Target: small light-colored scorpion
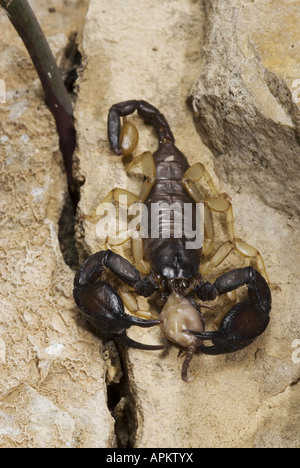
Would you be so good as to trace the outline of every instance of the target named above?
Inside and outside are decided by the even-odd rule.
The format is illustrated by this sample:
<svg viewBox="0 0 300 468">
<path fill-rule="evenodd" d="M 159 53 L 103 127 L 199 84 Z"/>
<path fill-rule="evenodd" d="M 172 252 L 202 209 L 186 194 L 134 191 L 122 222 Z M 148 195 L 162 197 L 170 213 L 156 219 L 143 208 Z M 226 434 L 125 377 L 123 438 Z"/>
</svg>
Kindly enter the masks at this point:
<svg viewBox="0 0 300 468">
<path fill-rule="evenodd" d="M 127 121 L 126 116 L 137 111 L 146 123 L 153 126 L 158 137 L 159 145 L 156 153 L 145 152 L 133 159 L 129 166 L 142 165 L 144 180 L 139 198 L 125 189 L 116 188 L 110 192 L 105 201 L 118 200 L 126 195 L 128 206 L 140 201 L 146 207 L 149 219 L 147 236 L 132 239 L 132 247 L 135 266 L 110 249 L 98 252 L 88 258 L 79 269 L 74 282 L 74 296 L 76 303 L 103 339 L 112 339 L 119 343 L 132 347 L 146 350 L 160 350 L 165 346 L 138 343 L 127 336 L 126 332 L 131 326 L 150 327 L 160 324 L 163 335 L 169 340 L 187 349 L 182 367 L 182 379 L 188 381 L 188 366 L 195 352 L 213 355 L 235 352 L 251 344 L 268 326 L 271 307 L 271 295 L 264 263 L 259 251 L 235 236 L 233 211 L 231 203 L 225 194 L 219 194 L 208 172 L 200 161 L 190 167 L 184 154 L 176 148 L 174 138 L 166 119 L 155 107 L 144 101 L 131 100 L 112 105 L 108 117 L 108 138 L 112 151 L 119 155 L 131 155 L 138 143 L 137 127 Z M 204 212 L 204 243 L 196 248 L 186 248 L 191 237 L 182 230 L 180 237 L 173 234 L 178 228 L 175 213 L 167 219 L 164 215 L 164 207 L 175 205 L 183 210 L 186 205 L 190 206 L 191 225 L 195 228 L 195 218 L 198 204 L 202 204 Z M 216 331 L 205 331 L 205 320 L 201 310 L 207 306 L 197 303 L 197 298 L 204 302 L 214 300 L 219 296 L 229 293 L 246 284 L 248 288 L 248 299 L 230 306 L 223 314 Z M 254 261 L 256 268 L 249 266 L 228 271 L 212 282 L 204 280 L 234 250 Z M 149 297 L 155 294 L 162 310 L 158 318 L 146 319 L 131 314 L 137 312 L 137 303 L 134 294 Z M 228 238 L 219 247 L 215 248 L 213 212 L 225 213 Z M 158 217 L 158 234 L 151 238 L 151 209 L 155 205 L 163 205 Z M 103 279 L 105 269 L 111 271 L 127 289 L 116 289 Z M 213 195 L 209 198 L 203 198 L 196 184 L 202 181 L 206 183 Z M 130 313 L 125 313 L 124 302 Z M 121 129 L 121 116 L 125 120 Z"/>
</svg>

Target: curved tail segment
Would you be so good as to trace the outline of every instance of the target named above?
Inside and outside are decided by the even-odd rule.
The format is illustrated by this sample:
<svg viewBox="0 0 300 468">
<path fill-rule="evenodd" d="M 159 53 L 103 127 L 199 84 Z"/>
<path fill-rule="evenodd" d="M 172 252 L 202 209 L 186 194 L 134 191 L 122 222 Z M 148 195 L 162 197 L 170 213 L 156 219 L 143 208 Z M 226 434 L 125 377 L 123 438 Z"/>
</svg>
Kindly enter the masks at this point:
<svg viewBox="0 0 300 468">
<path fill-rule="evenodd" d="M 156 132 L 159 140 L 159 145 L 169 142 L 174 144 L 175 140 L 168 123 L 164 116 L 160 113 L 158 109 L 145 101 L 141 100 L 130 100 L 115 104 L 110 108 L 108 116 L 108 138 L 112 151 L 119 155 L 123 154 L 119 143 L 121 127 L 120 118 L 125 117 L 137 111 L 139 115 L 143 118 L 145 123 L 152 125 Z"/>
</svg>

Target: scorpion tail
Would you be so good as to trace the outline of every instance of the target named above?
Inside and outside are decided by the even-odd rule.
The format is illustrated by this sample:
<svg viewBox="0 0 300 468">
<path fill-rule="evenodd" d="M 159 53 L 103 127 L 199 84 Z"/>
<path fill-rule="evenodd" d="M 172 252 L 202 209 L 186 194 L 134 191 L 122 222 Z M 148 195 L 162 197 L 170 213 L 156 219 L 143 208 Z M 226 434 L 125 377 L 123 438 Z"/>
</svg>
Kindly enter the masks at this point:
<svg viewBox="0 0 300 468">
<path fill-rule="evenodd" d="M 166 119 L 157 108 L 145 101 L 141 100 L 130 100 L 115 104 L 110 108 L 108 116 L 108 138 L 111 148 L 115 153 L 121 155 L 125 153 L 120 143 L 120 137 L 121 129 L 120 118 L 125 117 L 137 111 L 139 115 L 143 118 L 145 123 L 153 126 L 157 134 L 160 145 L 168 142 L 174 144 L 175 140 L 168 123 Z"/>
<path fill-rule="evenodd" d="M 166 119 L 159 111 L 159 110 L 152 105 L 144 101 L 139 101 L 138 114 L 144 119 L 145 123 L 150 124 L 154 127 L 158 137 L 160 145 L 168 142 L 174 144 L 175 142 L 174 136 Z"/>
</svg>

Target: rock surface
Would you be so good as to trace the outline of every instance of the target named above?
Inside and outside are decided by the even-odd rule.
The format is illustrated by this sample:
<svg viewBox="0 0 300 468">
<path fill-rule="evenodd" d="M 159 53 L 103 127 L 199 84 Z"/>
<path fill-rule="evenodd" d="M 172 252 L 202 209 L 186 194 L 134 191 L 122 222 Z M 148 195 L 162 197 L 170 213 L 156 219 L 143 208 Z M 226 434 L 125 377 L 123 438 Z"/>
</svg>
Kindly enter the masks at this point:
<svg viewBox="0 0 300 468">
<path fill-rule="evenodd" d="M 105 447 L 114 443 L 114 427 L 112 418 L 107 408 L 104 364 L 100 350 L 100 342 L 84 329 L 73 302 L 72 291 L 74 273 L 64 262 L 58 241 L 58 224 L 66 193 L 66 182 L 54 123 L 51 115 L 44 103 L 42 89 L 27 52 L 5 14 L 0 10 L 0 21 L 2 34 L 0 76 L 6 83 L 6 102 L 0 105 L 1 202 L 0 255 L 1 260 L 0 335 L 0 366 L 1 370 L 0 393 L 0 447 L 60 448 L 69 447 Z M 63 56 L 70 35 L 79 28 L 83 3 L 76 1 L 70 2 L 67 8 L 61 0 L 50 2 L 57 9 L 52 13 L 48 11 L 48 2 L 30 1 L 58 58 Z"/>
<path fill-rule="evenodd" d="M 121 158 L 112 154 L 107 143 L 106 124 L 108 109 L 113 103 L 128 99 L 145 99 L 160 109 L 169 121 L 178 146 L 192 162 L 203 161 L 219 190 L 231 194 L 237 235 L 258 248 L 264 257 L 272 285 L 273 305 L 271 324 L 264 335 L 248 348 L 228 356 L 196 356 L 190 367 L 195 380 L 188 384 L 180 380 L 182 358 L 173 344 L 164 352 L 121 350 L 124 378 L 120 378 L 119 356 L 111 342 L 104 350 L 100 341 L 85 328 L 72 299 L 73 271 L 64 263 L 57 238 L 59 217 L 64 203 L 65 183 L 53 121 L 43 102 L 41 89 L 28 55 L 5 17 L 0 17 L 3 34 L 0 76 L 7 82 L 8 100 L 0 106 L 2 118 L 0 139 L 2 192 L 1 207 L 0 253 L 2 260 L 1 286 L 0 357 L 1 372 L 0 443 L 2 447 L 113 447 L 117 442 L 120 446 L 185 448 L 202 447 L 299 447 L 300 386 L 299 265 L 300 257 L 297 210 L 299 168 L 296 156 L 298 127 L 297 86 L 299 64 L 296 38 L 299 2 L 273 1 L 248 2 L 193 0 L 150 1 L 90 0 L 84 22 L 81 47 L 83 71 L 78 81 L 76 112 L 78 139 L 76 176 L 82 183 L 76 235 L 80 260 L 105 247 L 89 217 L 109 190 L 117 186 L 139 193 L 143 175 L 139 169 L 127 175 Z M 56 14 L 49 13 L 47 2 L 33 0 L 33 4 L 47 34 L 53 37 L 53 45 L 68 43 L 67 39 L 83 22 L 85 11 L 83 2 L 55 0 Z M 157 148 L 155 134 L 135 115 L 131 119 L 140 129 L 140 142 L 136 153 Z M 145 343 L 163 343 L 159 328 L 130 330 L 130 336 Z M 275 41 L 273 28 L 278 10 L 283 14 L 290 42 Z M 236 254 L 218 269 L 241 267 L 246 262 Z M 187 96 L 192 96 L 194 107 L 201 116 L 201 125 L 187 103 Z M 131 261 L 130 244 L 115 249 Z M 115 428 L 107 406 L 107 395 L 114 395 L 109 404 L 118 421 Z M 217 223 L 218 243 L 225 234 L 221 223 Z M 139 299 L 141 309 L 150 307 L 147 302 Z M 55 50 L 60 56 L 64 44 Z M 239 57 L 243 66 L 238 72 Z M 106 388 L 105 375 L 110 385 Z"/>
<path fill-rule="evenodd" d="M 225 179 L 235 186 L 237 190 L 246 186 L 250 192 L 258 193 L 270 206 L 293 214 L 299 214 L 300 128 L 300 80 L 299 47 L 300 1 L 270 0 L 255 2 L 224 0 L 209 0 L 204 2 L 206 17 L 205 23 L 206 39 L 202 71 L 192 94 L 194 108 L 196 112 L 196 124 L 204 141 L 210 148 L 218 160 L 218 167 Z"/>
</svg>

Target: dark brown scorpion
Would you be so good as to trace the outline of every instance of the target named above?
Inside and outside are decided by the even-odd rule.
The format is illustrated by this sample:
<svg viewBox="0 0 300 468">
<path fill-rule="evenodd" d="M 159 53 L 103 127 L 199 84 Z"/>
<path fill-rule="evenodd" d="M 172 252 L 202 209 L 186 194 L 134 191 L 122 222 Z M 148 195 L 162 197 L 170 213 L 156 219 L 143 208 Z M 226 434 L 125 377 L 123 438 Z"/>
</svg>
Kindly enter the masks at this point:
<svg viewBox="0 0 300 468">
<path fill-rule="evenodd" d="M 138 201 L 143 203 L 148 214 L 146 236 L 132 239 L 133 255 L 136 267 L 110 249 L 98 252 L 88 258 L 79 269 L 74 282 L 74 296 L 76 303 L 103 339 L 112 339 L 119 343 L 135 348 L 147 350 L 159 350 L 165 347 L 139 343 L 128 337 L 125 331 L 132 326 L 149 327 L 160 324 L 164 337 L 187 349 L 182 368 L 182 378 L 187 381 L 188 366 L 195 352 L 213 355 L 235 352 L 251 344 L 268 326 L 271 307 L 271 295 L 264 263 L 258 250 L 235 237 L 232 205 L 225 194 L 219 194 L 205 167 L 199 162 L 190 167 L 184 154 L 176 148 L 173 135 L 165 118 L 155 107 L 144 101 L 131 100 L 119 103 L 111 107 L 108 118 L 108 137 L 111 148 L 118 155 L 130 155 L 137 145 L 138 136 L 136 128 L 126 120 L 126 116 L 136 111 L 143 118 L 145 123 L 153 126 L 158 137 L 159 147 L 155 153 L 145 152 L 134 159 L 130 166 L 141 163 L 144 176 L 143 187 L 139 198 L 124 189 L 113 189 L 105 201 L 120 200 L 120 195 L 128 195 L 128 206 Z M 248 286 L 248 299 L 230 306 L 223 316 L 216 331 L 206 331 L 201 307 L 192 296 L 204 301 L 211 301 L 236 289 L 244 284 Z M 256 268 L 249 266 L 232 270 L 220 276 L 214 282 L 205 281 L 205 277 L 234 250 L 255 261 Z M 141 296 L 149 297 L 155 294 L 163 310 L 157 319 L 146 319 L 125 313 L 124 302 L 130 312 L 136 312 L 136 301 L 128 289 Z M 226 216 L 228 239 L 215 250 L 212 212 L 223 212 Z M 193 248 L 187 248 L 187 242 L 195 239 L 196 216 L 199 205 L 203 207 L 205 241 Z M 178 236 L 178 219 L 175 211 L 183 213 L 186 206 L 190 207 L 189 218 L 194 238 L 181 227 L 181 235 Z M 127 285 L 127 291 L 117 290 L 105 281 L 102 276 L 108 270 L 113 273 L 123 285 Z M 212 192 L 212 197 L 203 199 L 195 183 L 204 180 Z M 151 231 L 152 209 L 155 204 L 160 207 L 155 234 Z M 173 211 L 169 217 L 164 216 L 167 207 L 172 206 Z M 125 118 L 122 130 L 120 117 Z"/>
</svg>

